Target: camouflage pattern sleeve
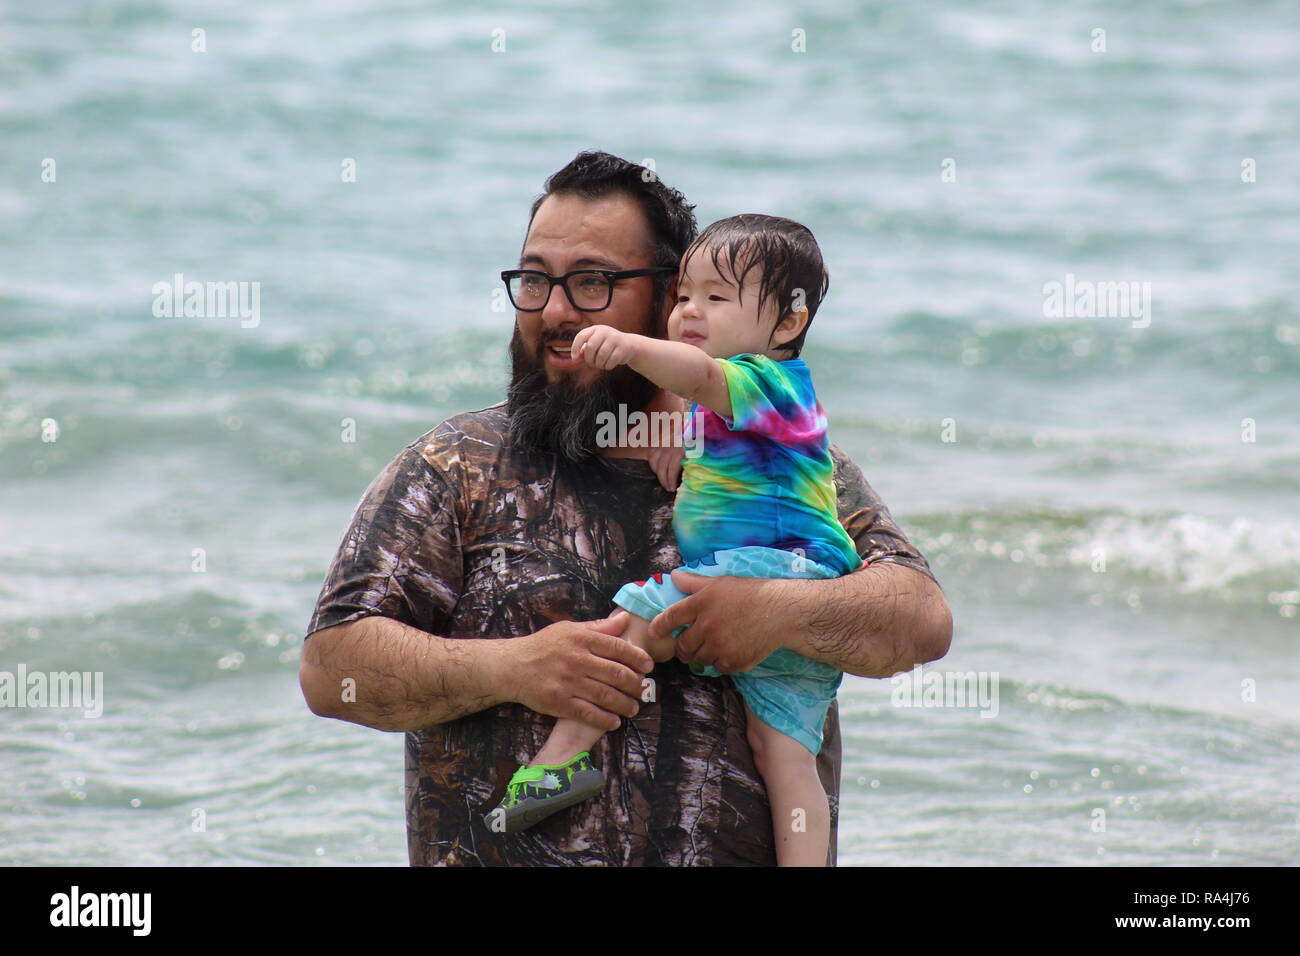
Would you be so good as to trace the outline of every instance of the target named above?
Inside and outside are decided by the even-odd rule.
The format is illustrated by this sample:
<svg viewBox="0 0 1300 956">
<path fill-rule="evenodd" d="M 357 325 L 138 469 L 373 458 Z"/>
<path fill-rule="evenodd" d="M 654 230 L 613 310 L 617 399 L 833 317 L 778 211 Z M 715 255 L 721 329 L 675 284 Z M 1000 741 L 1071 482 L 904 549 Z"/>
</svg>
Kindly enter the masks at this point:
<svg viewBox="0 0 1300 956">
<path fill-rule="evenodd" d="M 865 479 L 860 469 L 845 453 L 832 443 L 828 448 L 835 465 L 834 480 L 836 487 L 839 520 L 856 545 L 858 553 L 868 565 L 884 559 L 907 565 L 927 575 L 938 584 L 926 560 L 897 525 L 883 502 Z"/>
<path fill-rule="evenodd" d="M 463 508 L 454 479 L 437 471 L 422 453 L 431 438 L 427 434 L 404 450 L 374 479 L 359 503 L 327 573 L 307 633 L 373 615 L 385 616 L 433 634 L 445 634 L 462 588 L 463 572 L 460 531 Z"/>
</svg>

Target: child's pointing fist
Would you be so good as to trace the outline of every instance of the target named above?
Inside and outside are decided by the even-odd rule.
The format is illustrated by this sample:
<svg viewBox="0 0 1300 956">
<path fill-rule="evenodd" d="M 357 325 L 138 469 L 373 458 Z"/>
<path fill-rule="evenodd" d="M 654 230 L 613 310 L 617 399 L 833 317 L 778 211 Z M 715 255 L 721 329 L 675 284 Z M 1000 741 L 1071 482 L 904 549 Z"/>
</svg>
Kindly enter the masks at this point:
<svg viewBox="0 0 1300 956">
<path fill-rule="evenodd" d="M 603 369 L 609 369 L 634 361 L 636 354 L 636 335 L 623 332 L 607 325 L 594 325 L 580 330 L 574 338 L 571 345 L 572 353 L 592 366 Z"/>
</svg>

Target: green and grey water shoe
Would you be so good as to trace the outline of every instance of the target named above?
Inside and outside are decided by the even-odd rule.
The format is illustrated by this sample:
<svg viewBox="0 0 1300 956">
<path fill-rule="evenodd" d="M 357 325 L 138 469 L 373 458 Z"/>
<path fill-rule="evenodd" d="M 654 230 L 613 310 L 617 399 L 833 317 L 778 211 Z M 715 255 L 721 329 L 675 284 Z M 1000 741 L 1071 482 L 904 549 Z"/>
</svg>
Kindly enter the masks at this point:
<svg viewBox="0 0 1300 956">
<path fill-rule="evenodd" d="M 501 803 L 482 818 L 489 831 L 512 833 L 524 830 L 540 822 L 554 813 L 594 796 L 603 790 L 605 782 L 604 774 L 592 764 L 589 752 L 581 752 L 562 765 L 521 766 L 511 779 Z"/>
</svg>

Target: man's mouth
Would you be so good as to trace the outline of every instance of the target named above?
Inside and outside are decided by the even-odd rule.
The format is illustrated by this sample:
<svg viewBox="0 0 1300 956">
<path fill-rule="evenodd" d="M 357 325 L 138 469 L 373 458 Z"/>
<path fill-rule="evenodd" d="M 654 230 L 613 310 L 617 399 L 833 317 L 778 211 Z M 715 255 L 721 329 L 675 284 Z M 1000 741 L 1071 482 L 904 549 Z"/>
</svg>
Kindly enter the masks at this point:
<svg viewBox="0 0 1300 956">
<path fill-rule="evenodd" d="M 570 342 L 552 342 L 545 347 L 547 364 L 552 367 L 562 369 L 573 368 L 581 364 L 581 360 L 572 351 Z"/>
</svg>

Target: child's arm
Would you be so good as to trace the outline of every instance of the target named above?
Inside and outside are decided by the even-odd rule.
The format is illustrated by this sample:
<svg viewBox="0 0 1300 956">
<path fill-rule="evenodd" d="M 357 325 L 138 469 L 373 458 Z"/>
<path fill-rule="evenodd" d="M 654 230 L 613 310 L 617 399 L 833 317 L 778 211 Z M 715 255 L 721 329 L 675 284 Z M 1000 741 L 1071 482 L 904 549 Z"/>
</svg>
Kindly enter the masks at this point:
<svg viewBox="0 0 1300 956">
<path fill-rule="evenodd" d="M 722 417 L 729 418 L 733 413 L 725 377 L 717 361 L 695 346 L 624 332 L 605 325 L 594 325 L 580 330 L 572 341 L 573 352 L 595 367 L 607 369 L 626 364 L 661 387 L 703 405 Z"/>
</svg>

